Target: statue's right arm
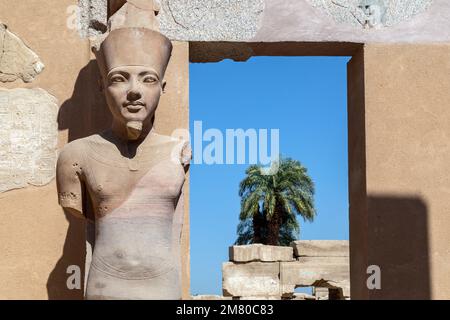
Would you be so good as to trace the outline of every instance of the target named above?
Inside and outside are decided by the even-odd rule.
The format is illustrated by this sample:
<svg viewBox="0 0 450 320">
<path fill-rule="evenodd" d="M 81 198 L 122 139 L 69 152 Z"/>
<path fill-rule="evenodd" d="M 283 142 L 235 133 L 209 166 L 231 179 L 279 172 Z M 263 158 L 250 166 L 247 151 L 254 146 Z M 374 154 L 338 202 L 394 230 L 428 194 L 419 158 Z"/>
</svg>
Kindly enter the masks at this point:
<svg viewBox="0 0 450 320">
<path fill-rule="evenodd" d="M 82 191 L 83 187 L 82 176 L 82 156 L 75 146 L 69 144 L 64 147 L 58 158 L 56 172 L 58 199 L 60 205 L 67 211 L 79 217 L 83 217 L 83 206 Z"/>
</svg>

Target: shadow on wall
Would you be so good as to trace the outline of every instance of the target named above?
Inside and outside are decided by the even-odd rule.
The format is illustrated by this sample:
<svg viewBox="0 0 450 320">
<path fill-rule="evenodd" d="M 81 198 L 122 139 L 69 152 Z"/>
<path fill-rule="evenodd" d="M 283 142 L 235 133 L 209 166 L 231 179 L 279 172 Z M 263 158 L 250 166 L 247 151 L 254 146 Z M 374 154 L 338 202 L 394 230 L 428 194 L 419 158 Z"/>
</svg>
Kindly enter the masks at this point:
<svg viewBox="0 0 450 320">
<path fill-rule="evenodd" d="M 415 197 L 409 198 L 376 195 L 368 197 L 368 205 L 369 219 L 368 223 L 370 235 L 368 244 L 369 252 L 369 265 L 378 265 L 381 269 L 381 290 L 369 290 L 369 299 L 431 299 L 429 256 L 427 206 L 423 200 Z"/>
<path fill-rule="evenodd" d="M 100 75 L 96 60 L 91 60 L 80 72 L 76 80 L 74 90 L 72 96 L 61 105 L 58 116 L 58 126 L 59 130 L 64 130 L 68 129 L 68 138 L 69 142 L 81 138 L 103 131 L 110 126 L 112 118 L 107 106 L 100 84 Z"/>
<path fill-rule="evenodd" d="M 58 116 L 58 130 L 68 130 L 68 142 L 102 132 L 110 126 L 111 122 L 111 116 L 99 83 L 100 75 L 96 60 L 91 60 L 86 66 L 82 68 L 76 80 L 72 96 L 61 105 Z M 87 222 L 83 219 L 77 218 L 65 210 L 65 215 L 69 225 L 63 249 L 63 253 L 50 274 L 47 283 L 47 291 L 50 300 L 67 299 L 83 299 L 86 255 L 86 235 L 92 245 L 92 236 L 93 228 L 87 228 Z M 80 266 L 81 272 L 81 290 L 69 290 L 66 283 L 69 276 L 66 269 L 72 265 Z M 93 219 L 91 212 L 90 201 L 83 204 L 88 206 L 83 209 L 83 212 L 87 212 L 90 219 Z M 83 199 L 88 199 L 84 195 Z"/>
<path fill-rule="evenodd" d="M 64 211 L 65 215 L 69 223 L 69 226 L 63 249 L 63 253 L 50 274 L 47 283 L 47 289 L 49 300 L 83 300 L 84 285 L 83 281 L 84 277 L 84 272 L 86 247 L 85 236 L 86 224 L 85 220 L 76 217 L 68 212 Z M 67 274 L 67 268 L 72 265 L 80 266 L 81 272 L 81 290 L 70 290 L 67 286 L 67 280 L 70 274 Z"/>
</svg>

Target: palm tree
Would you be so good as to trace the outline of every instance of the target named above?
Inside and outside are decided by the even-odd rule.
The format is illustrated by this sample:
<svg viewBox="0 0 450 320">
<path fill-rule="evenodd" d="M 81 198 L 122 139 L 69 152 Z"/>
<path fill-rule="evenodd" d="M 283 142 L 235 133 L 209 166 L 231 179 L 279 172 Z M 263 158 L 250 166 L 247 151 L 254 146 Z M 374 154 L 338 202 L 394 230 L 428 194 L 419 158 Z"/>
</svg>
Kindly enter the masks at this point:
<svg viewBox="0 0 450 320">
<path fill-rule="evenodd" d="M 297 218 L 298 214 L 306 221 L 313 221 L 316 214 L 314 206 L 314 185 L 307 173 L 307 169 L 298 161 L 290 158 L 280 158 L 269 171 L 259 165 L 252 165 L 246 171 L 246 177 L 241 181 L 239 192 L 241 203 L 240 222 L 238 226 L 238 238 L 235 244 L 261 243 L 271 245 L 288 245 L 292 241 L 296 239 L 300 229 Z"/>
</svg>

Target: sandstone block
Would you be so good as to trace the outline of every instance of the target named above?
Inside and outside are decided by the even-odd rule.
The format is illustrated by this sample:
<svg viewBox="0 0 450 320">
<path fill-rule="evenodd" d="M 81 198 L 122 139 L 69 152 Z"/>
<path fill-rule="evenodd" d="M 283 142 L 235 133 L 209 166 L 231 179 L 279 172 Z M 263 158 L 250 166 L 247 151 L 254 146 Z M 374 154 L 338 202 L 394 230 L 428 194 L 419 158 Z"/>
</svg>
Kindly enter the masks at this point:
<svg viewBox="0 0 450 320">
<path fill-rule="evenodd" d="M 237 264 L 229 262 L 223 263 L 222 272 L 223 280 L 222 287 L 224 296 L 228 296 L 241 297 L 245 296 L 249 297 L 260 296 L 276 296 L 280 295 L 280 282 L 279 277 L 280 267 L 280 263 L 276 262 L 253 262 L 242 264 Z"/>
<path fill-rule="evenodd" d="M 294 256 L 297 257 L 305 256 L 310 257 L 349 257 L 349 242 L 346 240 L 299 240 L 291 243 L 291 245 L 294 249 Z"/>
<path fill-rule="evenodd" d="M 259 244 L 250 244 L 252 245 L 233 246 L 229 247 L 229 260 L 235 262 L 245 262 L 258 261 L 265 262 L 288 261 L 293 261 L 293 247 L 270 246 Z"/>
<path fill-rule="evenodd" d="M 295 262 L 280 262 L 280 276 L 283 292 L 287 292 L 293 289 L 291 287 L 302 286 L 307 286 L 347 288 L 349 285 L 350 274 L 349 269 L 349 259 L 346 257 L 305 257 Z"/>
<path fill-rule="evenodd" d="M 196 296 L 191 296 L 191 300 L 227 300 L 232 300 L 232 297 L 228 297 L 216 295 L 194 295 Z"/>
<path fill-rule="evenodd" d="M 312 295 L 304 293 L 294 293 L 292 297 L 288 300 L 316 300 L 316 297 Z"/>
<path fill-rule="evenodd" d="M 313 293 L 317 300 L 328 300 L 329 298 L 329 290 L 328 288 L 320 287 L 315 287 L 314 286 Z"/>
<path fill-rule="evenodd" d="M 238 299 L 235 300 L 281 300 L 281 296 L 247 296 L 243 297 L 239 297 Z"/>
</svg>

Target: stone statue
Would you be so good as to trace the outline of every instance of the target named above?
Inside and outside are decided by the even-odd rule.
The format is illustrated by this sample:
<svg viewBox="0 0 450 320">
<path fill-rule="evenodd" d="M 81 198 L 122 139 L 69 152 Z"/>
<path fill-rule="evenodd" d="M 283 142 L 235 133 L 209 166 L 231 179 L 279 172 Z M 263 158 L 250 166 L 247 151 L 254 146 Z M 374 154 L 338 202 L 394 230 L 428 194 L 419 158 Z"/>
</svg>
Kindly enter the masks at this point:
<svg viewBox="0 0 450 320">
<path fill-rule="evenodd" d="M 164 75 L 172 50 L 172 43 L 159 32 L 144 28 L 130 27 L 112 30 L 95 52 L 101 72 L 106 101 L 113 116 L 111 128 L 105 132 L 74 141 L 66 145 L 60 154 L 57 165 L 57 184 L 60 205 L 73 214 L 87 217 L 91 211 L 95 217 L 95 244 L 87 282 L 86 299 L 181 299 L 181 264 L 180 243 L 183 215 L 183 187 L 191 156 L 188 142 L 158 134 L 153 129 L 154 114 L 165 86 Z"/>
</svg>

